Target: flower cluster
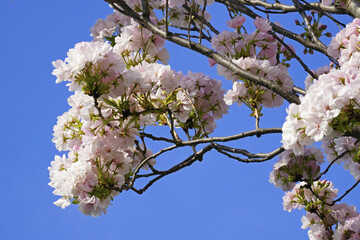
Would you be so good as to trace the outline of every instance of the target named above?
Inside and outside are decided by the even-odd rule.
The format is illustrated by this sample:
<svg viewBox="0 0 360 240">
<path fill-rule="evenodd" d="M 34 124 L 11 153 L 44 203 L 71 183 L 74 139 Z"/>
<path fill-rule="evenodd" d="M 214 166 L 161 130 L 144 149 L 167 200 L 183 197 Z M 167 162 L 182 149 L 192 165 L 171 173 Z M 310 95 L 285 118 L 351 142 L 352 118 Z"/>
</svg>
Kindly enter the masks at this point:
<svg viewBox="0 0 360 240">
<path fill-rule="evenodd" d="M 358 52 L 359 45 L 360 25 L 360 19 L 356 18 L 350 23 L 346 25 L 346 28 L 342 29 L 332 40 L 328 48 L 328 54 L 336 59 L 339 59 L 339 62 L 341 65 L 349 60 L 354 52 Z"/>
<path fill-rule="evenodd" d="M 335 240 L 352 239 L 360 239 L 360 216 L 358 213 L 357 216 L 354 214 L 355 216 L 350 217 L 344 221 L 340 222 L 340 223 L 333 236 L 333 239 Z M 350 215 L 352 213 L 346 213 L 346 214 Z"/>
<path fill-rule="evenodd" d="M 303 229 L 309 228 L 308 235 L 311 240 L 320 239 L 336 239 L 340 240 L 345 239 L 357 239 L 352 237 L 356 237 L 359 233 L 359 214 L 354 206 L 350 206 L 344 203 L 338 204 L 334 204 L 338 189 L 333 189 L 334 185 L 330 182 L 325 180 L 313 182 L 312 184 L 301 182 L 295 185 L 292 191 L 287 192 L 283 198 L 283 209 L 289 212 L 296 208 L 300 209 L 304 207 L 307 211 L 306 215 L 301 218 Z"/>
<path fill-rule="evenodd" d="M 293 82 L 288 73 L 286 61 L 291 60 L 291 55 L 289 51 L 281 45 L 279 41 L 275 39 L 275 37 L 268 32 L 272 30 L 269 20 L 257 17 L 254 22 L 256 29 L 253 33 L 248 34 L 245 30 L 244 24 L 246 20 L 244 16 L 237 16 L 227 22 L 228 26 L 235 29 L 234 32 L 224 31 L 211 39 L 212 47 L 220 54 L 231 60 L 241 68 L 258 76 L 272 81 L 290 91 L 293 86 Z M 226 93 L 225 98 L 226 103 L 230 105 L 236 102 L 239 106 L 244 102 L 253 112 L 257 111 L 256 115 L 261 115 L 260 111 L 263 106 L 271 108 L 282 106 L 284 99 L 277 94 L 263 87 L 252 83 L 244 79 L 241 79 L 228 69 L 218 64 L 218 74 L 223 76 L 227 79 L 233 81 L 233 88 Z"/>
<path fill-rule="evenodd" d="M 189 141 L 206 137 L 216 129 L 216 120 L 223 118 L 232 104 L 245 104 L 257 119 L 257 125 L 263 107 L 272 108 L 282 106 L 284 99 L 269 89 L 242 78 L 221 65 L 217 66 L 218 74 L 233 82 L 232 90 L 224 91 L 221 82 L 202 74 L 189 71 L 187 75 L 173 70 L 167 63 L 169 54 L 165 47 L 165 40 L 123 14 L 115 12 L 104 20 L 99 19 L 91 29 L 92 42 L 79 42 L 69 51 L 65 59 L 52 62 L 57 83 L 66 81 L 70 91 L 75 93 L 67 100 L 71 108 L 59 117 L 53 133 L 53 141 L 58 151 L 68 151 L 62 156 L 56 156 L 49 169 L 50 179 L 49 185 L 55 189 L 53 193 L 60 197 L 54 205 L 64 208 L 75 203 L 84 214 L 98 216 L 106 212 L 114 197 L 124 190 L 132 189 L 136 177 L 153 176 L 160 172 L 155 169 L 156 161 L 152 152 L 147 146 L 146 138 L 157 139 L 144 131 L 150 126 L 168 126 L 172 137 L 160 139 L 180 146 L 182 142 L 176 130 L 181 129 Z M 287 192 L 283 198 L 283 206 L 286 211 L 303 208 L 308 212 L 302 217 L 303 228 L 310 228 L 308 232 L 310 239 L 358 239 L 360 232 L 360 216 L 355 207 L 339 202 L 347 193 L 336 199 L 338 191 L 330 181 L 319 179 L 328 171 L 320 172 L 320 165 L 325 161 L 321 150 L 310 146 L 315 142 L 322 141 L 329 163 L 343 163 L 356 180 L 360 182 L 360 145 L 358 136 L 360 131 L 360 20 L 356 19 L 334 37 L 328 49 L 328 54 L 338 60 L 339 66 L 323 66 L 305 79 L 306 95 L 300 97 L 300 105 L 290 104 L 283 128 L 282 142 L 285 149 L 280 155 L 270 175 L 270 182 Z M 233 9 L 228 9 L 232 18 L 225 23 L 233 31 L 224 31 L 213 37 L 205 32 L 212 27 L 207 23 L 212 17 L 206 10 L 207 6 L 213 4 L 215 0 L 156 0 L 152 1 L 124 0 L 127 5 L 161 29 L 188 29 L 188 38 L 192 38 L 192 31 L 201 32 L 200 39 L 208 40 L 215 51 L 240 68 L 260 78 L 264 78 L 290 92 L 293 88 L 293 82 L 288 72 L 289 62 L 293 58 L 294 48 L 283 43 L 279 36 L 272 32 L 273 25 L 267 19 L 256 17 L 254 22 L 255 30 L 249 33 L 245 27 L 246 18 Z M 322 14 L 318 13 L 319 19 L 308 18 L 317 37 L 321 37 L 326 26 L 318 22 Z M 151 170 L 152 174 L 136 175 L 141 167 L 143 171 Z M 313 36 L 308 32 L 302 36 L 312 41 Z M 296 24 L 307 28 L 307 24 L 297 21 Z M 323 5 L 330 5 L 333 1 L 322 1 Z M 216 62 L 210 58 L 209 62 L 212 67 Z M 162 11 L 165 18 L 157 19 Z"/>
<path fill-rule="evenodd" d="M 64 60 L 66 61 L 58 60 L 52 63 L 55 69 L 53 73 L 57 78 L 55 83 L 59 83 L 63 81 L 67 81 L 71 82 L 68 84 L 70 91 L 83 90 L 88 93 L 99 90 L 98 88 L 103 88 L 106 86 L 111 87 L 108 83 L 115 82 L 119 75 L 123 73 L 125 69 L 125 65 L 121 60 L 120 56 L 114 53 L 113 49 L 110 44 L 101 42 L 81 42 L 74 45 L 76 46 L 67 53 L 68 57 Z M 89 74 L 93 76 L 92 82 L 86 86 L 84 78 L 86 78 Z M 101 91 L 107 91 L 110 89 L 101 89 Z"/>
<path fill-rule="evenodd" d="M 216 127 L 215 119 L 221 119 L 223 115 L 227 113 L 228 107 L 225 103 L 224 98 L 225 90 L 220 87 L 222 86 L 221 81 L 215 80 L 201 73 L 193 73 L 189 71 L 187 76 L 180 74 L 178 74 L 180 86 L 182 90 L 178 91 L 176 97 L 178 100 L 177 108 L 174 112 L 175 117 L 178 118 L 181 126 L 187 127 L 195 125 L 195 130 L 197 125 L 203 126 L 203 130 L 198 132 L 203 134 L 213 132 Z M 201 120 L 197 123 L 196 119 Z M 193 108 L 197 109 L 195 113 Z"/>
<path fill-rule="evenodd" d="M 279 155 L 278 161 L 274 164 L 273 169 L 270 175 L 270 179 L 269 181 L 277 187 L 281 188 L 285 191 L 289 191 L 295 186 L 296 182 L 306 180 L 314 179 L 319 176 L 320 170 L 320 164 L 324 162 L 324 157 L 320 149 L 314 147 L 310 148 L 306 148 L 303 155 L 297 156 L 290 150 L 286 150 Z"/>
<path fill-rule="evenodd" d="M 350 171 L 350 173 L 356 181 L 360 181 L 360 154 L 359 150 L 360 148 L 360 144 L 357 139 L 351 137 L 347 137 L 343 136 L 345 137 L 340 137 L 332 139 L 328 139 L 328 140 L 323 142 L 322 146 L 327 156 L 329 162 L 344 163 L 344 168 Z"/>
<path fill-rule="evenodd" d="M 335 36 L 329 47 L 329 52 L 335 56 L 335 49 L 341 50 L 338 55 L 340 64 L 340 69 L 330 69 L 326 67 L 319 71 L 320 76 L 308 88 L 306 96 L 300 97 L 301 103 L 300 105 L 293 104 L 289 106 L 287 119 L 283 126 L 283 141 L 285 149 L 293 149 L 296 154 L 301 154 L 304 145 L 310 145 L 314 142 L 320 141 L 326 138 L 331 139 L 341 136 L 346 131 L 351 132 L 360 122 L 357 116 L 359 111 L 360 97 L 359 93 L 360 89 L 360 77 L 359 72 L 360 62 L 360 53 L 357 47 L 359 40 L 355 41 L 350 40 L 356 38 L 360 34 L 359 19 L 355 19 L 352 23 Z"/>
<path fill-rule="evenodd" d="M 289 53 L 285 49 L 280 47 L 282 45 L 268 32 L 272 30 L 270 23 L 266 19 L 257 17 L 254 22 L 254 24 L 257 29 L 249 35 L 246 31 L 242 31 L 243 25 L 245 21 L 245 17 L 242 16 L 238 16 L 227 22 L 227 25 L 235 29 L 233 32 L 223 31 L 219 34 L 213 37 L 211 41 L 213 48 L 220 54 L 233 59 L 237 59 L 241 57 L 249 57 L 261 60 L 269 60 L 272 65 L 279 64 L 277 57 L 282 54 L 286 54 L 283 59 L 283 63 L 287 60 L 289 60 Z"/>
<path fill-rule="evenodd" d="M 278 107 L 282 105 L 284 101 L 282 97 L 271 91 L 261 86 L 254 84 L 249 81 L 239 82 L 237 81 L 238 77 L 232 72 L 226 68 L 219 65 L 218 68 L 218 74 L 223 76 L 227 79 L 233 81 L 233 89 L 228 91 L 225 96 L 225 100 L 228 105 L 230 105 L 236 102 L 237 104 L 246 103 L 250 108 L 257 107 L 260 111 L 261 106 L 270 107 Z M 256 58 L 241 58 L 232 61 L 239 67 L 260 77 L 265 77 L 290 91 L 293 86 L 293 82 L 289 75 L 286 67 L 280 64 L 278 65 L 271 65 L 270 60 L 257 60 Z"/>
<path fill-rule="evenodd" d="M 114 13 L 107 16 L 106 20 L 102 19 L 98 19 L 94 25 L 90 28 L 91 34 L 92 38 L 93 37 L 94 41 L 102 41 L 102 43 L 106 39 L 111 41 L 115 33 L 116 34 L 117 34 L 121 32 L 120 28 L 124 26 L 126 26 L 130 24 L 130 18 L 126 16 L 115 11 L 114 12 Z"/>
<path fill-rule="evenodd" d="M 335 198 L 338 190 L 333 189 L 333 184 L 324 180 L 318 180 L 324 173 L 320 173 L 319 166 L 323 161 L 316 160 L 322 153 L 314 154 L 309 158 L 309 146 L 316 142 L 323 141 L 322 146 L 330 163 L 343 163 L 344 168 L 349 170 L 357 182 L 360 180 L 360 156 L 359 152 L 360 146 L 358 138 L 354 133 L 360 125 L 359 115 L 360 111 L 360 79 L 359 75 L 360 63 L 360 50 L 359 46 L 360 24 L 359 18 L 349 24 L 334 37 L 328 49 L 328 53 L 339 61 L 339 67 L 324 66 L 313 72 L 319 79 L 314 79 L 310 76 L 307 77 L 305 83 L 307 91 L 305 96 L 301 96 L 299 105 L 291 104 L 287 111 L 288 115 L 282 129 L 283 130 L 282 141 L 286 150 L 281 155 L 270 176 L 270 181 L 284 190 L 292 190 L 284 195 L 284 209 L 290 211 L 295 208 L 305 208 L 308 212 L 302 219 L 304 229 L 310 227 L 308 234 L 311 239 L 357 239 L 360 233 L 359 228 L 360 222 L 359 215 L 354 206 L 349 206 L 344 203 L 337 204 Z"/>
<path fill-rule="evenodd" d="M 189 138 L 196 139 L 206 136 L 216 128 L 215 119 L 220 119 L 226 113 L 228 108 L 223 98 L 225 91 L 221 87 L 221 83 L 203 74 L 190 72 L 186 75 L 174 71 L 167 65 L 160 64 L 156 60 L 167 61 L 168 55 L 164 46 L 165 40 L 154 35 L 133 21 L 114 13 L 105 20 L 98 20 L 92 30 L 94 41 L 78 43 L 70 50 L 66 59 L 53 62 L 55 68 L 53 73 L 57 78 L 56 82 L 68 81 L 69 90 L 75 93 L 67 100 L 71 108 L 60 117 L 54 128 L 53 141 L 59 151 L 68 151 L 68 155 L 56 156 L 50 167 L 50 186 L 54 188 L 54 194 L 61 197 L 55 204 L 63 209 L 71 204 L 78 204 L 80 209 L 84 214 L 95 216 L 105 213 L 112 199 L 128 186 L 129 182 L 133 180 L 133 172 L 140 164 L 145 171 L 156 163 L 151 150 L 144 144 L 139 144 L 140 133 L 148 126 L 169 125 L 171 129 L 175 127 L 184 129 Z M 157 21 L 154 15 L 152 20 Z"/>
<path fill-rule="evenodd" d="M 330 182 L 325 180 L 321 181 L 317 181 L 309 186 L 304 182 L 297 183 L 291 191 L 287 192 L 283 198 L 283 204 L 284 210 L 290 212 L 294 209 L 299 208 L 297 209 L 308 208 L 311 212 L 319 207 L 316 205 L 322 205 L 331 204 L 337 195 L 338 189 L 333 189 L 334 185 Z"/>
<path fill-rule="evenodd" d="M 191 11 L 199 16 L 201 16 L 207 21 L 211 20 L 211 16 L 204 6 L 207 6 L 212 4 L 216 1 L 212 0 L 196 0 L 191 3 L 185 0 L 151 0 L 153 1 L 148 1 L 149 7 L 152 11 L 150 11 L 151 17 L 155 17 L 154 11 L 159 10 L 164 12 L 166 9 L 166 1 L 168 5 L 168 23 L 176 27 L 183 28 L 187 28 L 189 21 L 189 14 Z M 142 0 L 125 0 L 128 6 L 129 6 L 133 9 L 138 12 L 142 12 Z M 198 28 L 203 24 L 197 19 L 192 19 L 192 23 Z M 165 24 L 164 18 L 160 23 L 161 25 Z M 187 5 L 187 8 L 182 7 Z"/>
</svg>

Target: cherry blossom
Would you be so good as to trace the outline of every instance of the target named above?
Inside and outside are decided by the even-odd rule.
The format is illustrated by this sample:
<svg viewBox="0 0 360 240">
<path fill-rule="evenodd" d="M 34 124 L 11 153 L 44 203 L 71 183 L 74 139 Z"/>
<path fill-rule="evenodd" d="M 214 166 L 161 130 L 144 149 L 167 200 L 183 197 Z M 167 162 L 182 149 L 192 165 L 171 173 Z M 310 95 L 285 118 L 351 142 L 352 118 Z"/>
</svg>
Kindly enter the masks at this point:
<svg viewBox="0 0 360 240">
<path fill-rule="evenodd" d="M 282 146 L 277 149 L 278 160 L 274 164 L 269 181 L 286 192 L 283 198 L 283 210 L 305 209 L 306 213 L 301 220 L 303 229 L 308 229 L 309 239 L 360 239 L 360 219 L 355 207 L 339 202 L 347 193 L 338 198 L 338 192 L 333 183 L 323 178 L 333 163 L 342 164 L 358 183 L 360 179 L 360 146 L 358 134 L 360 107 L 360 19 L 356 18 L 337 34 L 326 49 L 332 63 L 311 71 L 304 69 L 309 73 L 305 80 L 305 90 L 297 90 L 289 73 L 290 61 L 296 55 L 294 46 L 282 43 L 285 38 L 270 20 L 253 15 L 255 30 L 251 32 L 246 27 L 246 16 L 229 8 L 230 19 L 225 23 L 232 31 L 217 31 L 208 23 L 212 18 L 206 7 L 212 5 L 215 0 L 168 0 L 148 1 L 148 10 L 143 10 L 143 0 L 124 0 L 134 14 L 139 13 L 141 20 L 145 19 L 152 29 L 138 19 L 129 17 L 124 11 L 115 11 L 104 19 L 98 19 L 90 31 L 94 41 L 77 43 L 67 54 L 66 59 L 53 62 L 56 83 L 66 81 L 73 95 L 68 98 L 69 110 L 57 118 L 52 140 L 59 151 L 67 151 L 63 156 L 56 155 L 49 168 L 50 185 L 59 199 L 53 203 L 62 209 L 76 203 L 82 213 L 95 217 L 106 213 L 112 201 L 119 193 L 131 189 L 139 193 L 147 189 L 152 183 L 139 190 L 133 187 L 136 177 L 153 177 L 165 172 L 155 169 L 158 155 L 176 147 L 190 146 L 194 153 L 183 162 L 169 169 L 169 173 L 203 158 L 200 151 L 196 149 L 198 140 L 205 139 L 211 148 L 222 151 L 215 141 L 208 136 L 216 130 L 218 120 L 222 119 L 232 104 L 244 105 L 251 110 L 251 116 L 256 118 L 255 129 L 259 132 L 259 121 L 264 107 L 268 108 L 281 107 L 286 97 L 278 91 L 274 92 L 258 81 L 246 79 L 243 75 L 234 73 L 227 65 L 232 65 L 295 96 L 299 101 L 294 100 L 287 108 L 287 115 L 282 128 Z M 218 76 L 231 81 L 232 85 L 225 91 L 221 81 L 204 74 L 190 71 L 186 74 L 175 70 L 168 64 L 170 57 L 164 38 L 181 37 L 180 33 L 168 33 L 169 29 L 188 30 L 187 39 L 190 49 L 196 45 L 190 41 L 195 38 L 199 39 L 197 44 L 207 49 L 206 54 L 210 66 L 217 65 Z M 320 37 L 327 26 L 318 21 L 313 10 L 307 19 L 312 24 L 314 35 L 307 32 L 298 35 L 313 43 L 314 37 Z M 147 138 L 173 144 L 170 148 L 153 153 L 147 144 Z M 148 133 L 147 128 L 158 129 L 163 127 L 170 129 L 170 137 L 158 137 Z M 325 0 L 320 3 L 328 7 L 333 5 L 333 1 Z M 252 154 L 240 149 L 242 154 L 257 157 L 263 154 Z M 323 151 L 312 144 L 321 142 Z M 313 51 L 312 47 L 306 46 L 305 50 Z M 155 35 L 158 30 L 167 33 Z M 194 30 L 201 36 L 192 36 Z M 303 26 L 297 19 L 296 26 Z M 237 152 L 235 148 L 228 152 Z M 322 169 L 324 163 L 328 168 Z"/>
</svg>

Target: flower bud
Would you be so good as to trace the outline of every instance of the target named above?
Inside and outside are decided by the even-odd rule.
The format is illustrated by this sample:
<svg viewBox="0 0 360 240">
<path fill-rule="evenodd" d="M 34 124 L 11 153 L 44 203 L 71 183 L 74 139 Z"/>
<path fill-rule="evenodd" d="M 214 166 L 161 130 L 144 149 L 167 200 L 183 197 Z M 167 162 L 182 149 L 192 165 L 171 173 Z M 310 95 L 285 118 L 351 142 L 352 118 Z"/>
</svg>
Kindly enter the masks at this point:
<svg viewBox="0 0 360 240">
<path fill-rule="evenodd" d="M 329 32 L 328 31 L 325 35 L 325 36 L 330 37 L 332 37 L 332 34 Z"/>
<path fill-rule="evenodd" d="M 315 10 L 311 10 L 311 15 L 313 15 L 313 16 L 317 13 L 319 12 Z"/>
<path fill-rule="evenodd" d="M 322 25 L 321 23 L 318 28 L 318 30 L 321 30 L 322 31 L 327 29 L 327 25 Z"/>
</svg>

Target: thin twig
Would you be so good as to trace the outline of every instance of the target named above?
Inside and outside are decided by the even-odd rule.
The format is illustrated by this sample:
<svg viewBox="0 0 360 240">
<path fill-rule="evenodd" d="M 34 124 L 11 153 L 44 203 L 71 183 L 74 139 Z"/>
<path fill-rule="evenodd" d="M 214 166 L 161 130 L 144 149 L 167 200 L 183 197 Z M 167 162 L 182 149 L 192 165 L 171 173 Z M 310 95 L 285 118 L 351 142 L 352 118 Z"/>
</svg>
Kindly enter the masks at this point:
<svg viewBox="0 0 360 240">
<path fill-rule="evenodd" d="M 249 158 L 266 158 L 270 156 L 274 156 L 279 154 L 285 150 L 283 147 L 280 147 L 269 153 L 256 153 L 258 154 L 251 153 L 244 149 L 242 149 L 234 148 L 223 145 L 222 145 L 215 143 L 215 148 L 218 149 L 228 152 L 239 154 L 241 154 Z"/>
<path fill-rule="evenodd" d="M 315 34 L 311 25 L 308 18 L 307 17 L 302 4 L 297 0 L 292 0 L 295 6 L 298 10 L 298 11 L 302 17 L 304 21 L 306 26 L 307 26 L 308 31 L 311 35 L 312 39 L 313 42 L 324 48 L 326 48 L 326 47 L 318 38 Z"/>
<path fill-rule="evenodd" d="M 349 193 L 360 183 L 360 180 L 358 180 L 352 187 L 345 192 L 342 196 L 337 199 L 333 201 L 332 205 L 336 204 L 335 203 L 340 201 Z"/>
<path fill-rule="evenodd" d="M 240 158 L 230 154 L 224 151 L 217 148 L 215 148 L 218 152 L 238 161 L 245 163 L 258 163 L 267 161 L 271 159 L 280 153 L 280 152 L 273 155 L 268 155 L 270 156 L 262 158 L 258 158 L 252 159 L 254 158 L 244 159 Z"/>
<path fill-rule="evenodd" d="M 166 0 L 165 13 L 165 25 L 166 35 L 170 34 L 169 33 L 168 26 L 169 28 L 168 24 L 169 26 L 168 22 L 169 14 L 168 12 L 169 8 L 168 0 Z"/>
<path fill-rule="evenodd" d="M 208 22 L 203 16 L 199 16 L 196 12 L 193 12 L 193 16 L 198 19 L 201 23 L 205 24 L 209 29 L 217 35 L 220 33 L 215 27 L 211 25 L 212 24 Z M 187 5 L 183 5 L 184 9 L 186 9 L 189 13 L 190 9 Z"/>
<path fill-rule="evenodd" d="M 195 6 L 195 1 L 193 0 L 191 0 L 191 6 L 189 14 L 188 24 L 188 28 L 187 32 L 188 36 L 188 47 L 191 48 L 192 44 L 191 44 L 192 42 L 190 38 L 190 28 L 192 20 L 193 12 L 195 7 L 194 4 Z"/>
<path fill-rule="evenodd" d="M 276 39 L 290 52 L 291 56 L 297 60 L 299 62 L 306 72 L 307 72 L 315 79 L 317 79 L 317 77 L 308 67 L 294 51 L 279 37 L 273 32 L 271 31 L 267 32 L 269 33 Z"/>
<path fill-rule="evenodd" d="M 348 151 L 346 151 L 344 152 L 338 156 L 333 160 L 331 162 L 328 166 L 324 171 L 325 172 L 323 172 L 314 180 L 319 180 L 323 175 L 327 173 L 333 164 L 338 160 L 344 156 L 348 153 L 350 152 Z"/>
<path fill-rule="evenodd" d="M 133 188 L 133 184 L 129 185 L 130 189 L 134 190 L 134 189 L 137 191 L 134 191 L 140 194 L 144 192 L 157 181 L 165 176 L 182 169 L 193 164 L 194 162 L 198 160 L 202 160 L 204 154 L 211 150 L 212 148 L 212 144 L 210 144 L 205 147 L 199 151 L 194 154 L 193 154 L 183 161 L 175 166 L 166 171 L 159 171 L 159 175 L 153 179 L 148 182 L 142 189 L 137 189 Z M 135 177 L 131 180 L 135 180 L 136 176 L 133 176 Z"/>
<path fill-rule="evenodd" d="M 199 39 L 198 43 L 201 44 L 202 38 L 202 31 L 204 22 L 202 21 L 200 21 L 200 28 L 199 35 Z M 204 6 L 203 6 L 201 18 L 204 19 L 204 15 L 207 4 L 207 0 L 204 0 Z"/>
</svg>

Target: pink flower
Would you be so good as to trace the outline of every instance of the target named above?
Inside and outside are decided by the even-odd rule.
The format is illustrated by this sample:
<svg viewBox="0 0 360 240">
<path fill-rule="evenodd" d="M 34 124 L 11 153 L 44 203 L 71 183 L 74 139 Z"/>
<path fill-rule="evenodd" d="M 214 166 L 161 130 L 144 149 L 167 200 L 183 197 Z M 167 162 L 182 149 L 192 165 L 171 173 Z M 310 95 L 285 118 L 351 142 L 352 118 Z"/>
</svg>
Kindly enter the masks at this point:
<svg viewBox="0 0 360 240">
<path fill-rule="evenodd" d="M 321 4 L 322 4 L 326 6 L 330 6 L 331 5 L 333 1 L 331 0 L 321 0 Z"/>
<path fill-rule="evenodd" d="M 246 19 L 244 16 L 236 16 L 236 17 L 226 22 L 227 26 L 229 26 L 231 28 L 235 28 L 239 27 L 243 25 Z"/>
<path fill-rule="evenodd" d="M 223 55 L 226 53 L 235 54 L 234 43 L 240 36 L 236 33 L 234 32 L 224 31 L 219 34 L 213 37 L 211 41 L 212 46 L 219 54 Z"/>
<path fill-rule="evenodd" d="M 261 32 L 267 33 L 268 31 L 272 30 L 272 28 L 269 21 L 266 19 L 258 17 L 257 16 L 254 22 L 256 28 Z"/>
<path fill-rule="evenodd" d="M 211 67 L 213 66 L 216 65 L 216 61 L 210 58 L 208 60 L 210 68 Z"/>
</svg>

